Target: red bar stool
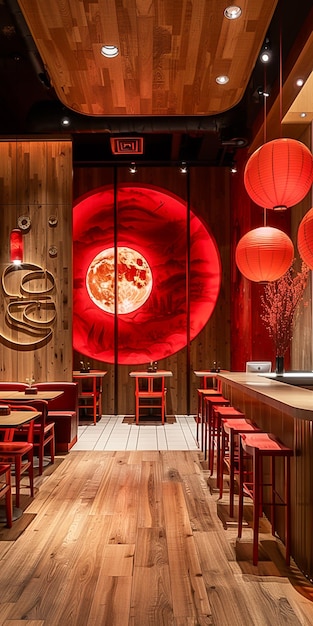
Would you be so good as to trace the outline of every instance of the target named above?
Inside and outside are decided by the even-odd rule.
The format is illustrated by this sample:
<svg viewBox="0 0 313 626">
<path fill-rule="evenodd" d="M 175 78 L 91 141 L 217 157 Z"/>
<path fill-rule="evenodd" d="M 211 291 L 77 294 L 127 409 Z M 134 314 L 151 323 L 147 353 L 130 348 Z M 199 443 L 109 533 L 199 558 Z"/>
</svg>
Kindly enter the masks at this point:
<svg viewBox="0 0 313 626">
<path fill-rule="evenodd" d="M 199 424 L 201 429 L 201 450 L 204 451 L 204 426 L 205 412 L 204 399 L 210 396 L 214 397 L 218 397 L 222 395 L 221 392 L 217 389 L 210 388 L 210 389 L 205 388 L 197 389 L 198 393 L 198 411 L 196 423 L 196 439 L 199 446 Z"/>
<path fill-rule="evenodd" d="M 275 520 L 275 507 L 279 504 L 285 506 L 285 534 L 286 564 L 290 565 L 290 466 L 290 459 L 293 454 L 293 450 L 284 445 L 277 440 L 273 434 L 261 433 L 240 433 L 239 462 L 239 504 L 238 527 L 238 538 L 241 538 L 242 533 L 243 511 L 243 501 L 244 495 L 248 495 L 253 500 L 253 564 L 257 566 L 258 560 L 258 544 L 259 518 L 262 513 L 263 497 L 263 487 L 268 485 L 271 489 L 270 508 L 270 519 L 273 537 L 275 534 L 276 527 Z M 284 498 L 276 491 L 275 460 L 280 457 L 284 459 L 284 479 L 285 491 Z M 265 484 L 263 473 L 263 458 L 270 458 L 270 482 Z M 244 454 L 249 457 L 252 462 L 252 472 L 246 473 Z"/>
<path fill-rule="evenodd" d="M 213 474 L 214 458 L 214 448 L 216 443 L 217 435 L 217 426 L 215 413 L 214 408 L 224 406 L 229 406 L 230 404 L 229 400 L 222 396 L 219 396 L 211 398 L 209 396 L 203 399 L 206 406 L 205 414 L 204 443 L 204 459 L 206 460 L 208 451 L 208 466 L 211 475 Z"/>
<path fill-rule="evenodd" d="M 229 513 L 230 517 L 234 517 L 234 503 L 235 481 L 235 475 L 239 473 L 239 433 L 256 432 L 261 432 L 261 430 L 255 425 L 244 418 L 242 413 L 240 418 L 240 411 L 239 410 L 237 418 L 235 415 L 227 417 L 221 419 L 222 425 L 220 464 L 220 480 L 219 484 L 220 490 L 220 498 L 223 498 L 223 488 L 224 466 L 228 466 L 229 476 Z M 227 446 L 228 448 L 228 455 L 227 452 Z"/>
<path fill-rule="evenodd" d="M 217 455 L 216 466 L 216 481 L 217 487 L 220 487 L 221 461 L 221 443 L 223 434 L 222 421 L 223 417 L 230 419 L 244 418 L 244 414 L 232 406 L 228 405 L 227 406 L 223 405 L 213 404 L 212 410 L 214 414 L 215 428 L 215 432 L 213 437 L 213 441 L 216 446 Z"/>
<path fill-rule="evenodd" d="M 0 463 L 0 497 L 5 497 L 5 506 L 7 525 L 10 529 L 12 526 L 12 506 L 11 483 L 11 468 L 10 464 L 6 464 Z"/>
</svg>

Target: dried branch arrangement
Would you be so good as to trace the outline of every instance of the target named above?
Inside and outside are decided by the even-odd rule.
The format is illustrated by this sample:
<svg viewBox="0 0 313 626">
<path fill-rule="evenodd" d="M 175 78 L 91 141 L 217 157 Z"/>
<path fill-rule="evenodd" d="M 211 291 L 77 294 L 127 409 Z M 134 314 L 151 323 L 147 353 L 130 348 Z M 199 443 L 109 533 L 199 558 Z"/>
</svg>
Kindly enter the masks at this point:
<svg viewBox="0 0 313 626">
<path fill-rule="evenodd" d="M 261 295 L 261 301 L 262 311 L 261 316 L 275 345 L 277 356 L 284 356 L 290 344 L 292 338 L 295 325 L 299 312 L 299 304 L 303 298 L 308 279 L 309 269 L 304 262 L 301 266 L 301 271 L 295 271 L 295 259 L 288 271 L 279 279 L 273 282 L 267 283 L 264 288 L 264 295 Z"/>
</svg>

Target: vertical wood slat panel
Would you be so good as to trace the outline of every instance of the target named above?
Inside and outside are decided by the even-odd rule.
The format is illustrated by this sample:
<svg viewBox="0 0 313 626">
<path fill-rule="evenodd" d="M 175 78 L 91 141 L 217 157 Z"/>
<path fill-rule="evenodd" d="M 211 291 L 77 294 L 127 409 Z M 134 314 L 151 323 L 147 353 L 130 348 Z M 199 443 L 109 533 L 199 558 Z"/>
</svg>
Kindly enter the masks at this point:
<svg viewBox="0 0 313 626">
<path fill-rule="evenodd" d="M 187 366 L 186 349 L 181 350 L 176 354 L 159 362 L 159 367 L 173 371 L 173 377 L 166 380 L 167 392 L 167 414 L 184 414 L 186 410 L 186 378 L 190 379 L 191 413 L 195 413 L 197 405 L 197 389 L 199 382 L 192 370 L 211 367 L 214 361 L 219 361 L 224 369 L 228 369 L 230 365 L 230 295 L 229 291 L 230 273 L 230 252 L 229 248 L 230 228 L 230 173 L 223 168 L 210 168 L 204 167 L 191 169 L 190 176 L 190 205 L 195 214 L 206 223 L 215 239 L 221 256 L 222 274 L 221 289 L 216 308 L 207 324 L 191 344 L 191 356 L 190 371 L 187 377 Z M 157 186 L 182 198 L 183 201 L 187 202 L 186 180 L 176 168 L 166 167 L 154 168 L 140 167 L 136 175 L 136 184 L 141 184 Z M 75 168 L 74 173 L 74 203 L 81 196 L 92 190 L 107 184 L 113 186 L 113 168 Z M 135 367 L 122 365 L 118 369 L 119 391 L 118 405 L 120 414 L 134 414 L 134 381 L 129 378 L 129 371 Z M 108 373 L 103 382 L 104 391 L 103 398 L 103 414 L 112 414 L 114 407 L 112 392 L 112 387 L 114 380 L 114 369 L 112 365 L 94 360 L 90 360 L 92 368 L 106 369 Z M 128 168 L 118 168 L 118 183 L 134 183 L 134 179 L 128 172 Z M 79 362 L 83 355 L 74 353 L 74 366 L 79 368 Z"/>
<path fill-rule="evenodd" d="M 51 339 L 44 346 L 21 350 L 20 345 L 12 348 L 3 345 L 0 357 L 0 365 L 1 377 L 6 380 L 19 380 L 23 381 L 33 373 L 35 380 L 72 380 L 72 290 L 71 283 L 72 261 L 71 247 L 72 231 L 72 146 L 70 141 L 0 141 L 0 182 L 2 218 L 0 261 L 1 273 L 9 263 L 9 232 L 18 225 L 18 216 L 28 216 L 31 221 L 31 228 L 23 233 L 24 249 L 24 262 L 35 264 L 54 275 L 55 285 L 53 296 L 56 312 L 56 318 Z M 3 292 L 1 295 L 1 328 L 3 329 L 6 304 Z M 53 227 L 49 226 L 49 218 L 52 214 L 58 219 L 57 224 Z M 47 319 L 47 314 L 43 307 L 37 314 L 40 319 Z M 36 281 L 36 288 L 45 288 L 45 281 L 41 279 Z M 52 245 L 58 250 L 56 256 L 48 254 Z"/>
</svg>

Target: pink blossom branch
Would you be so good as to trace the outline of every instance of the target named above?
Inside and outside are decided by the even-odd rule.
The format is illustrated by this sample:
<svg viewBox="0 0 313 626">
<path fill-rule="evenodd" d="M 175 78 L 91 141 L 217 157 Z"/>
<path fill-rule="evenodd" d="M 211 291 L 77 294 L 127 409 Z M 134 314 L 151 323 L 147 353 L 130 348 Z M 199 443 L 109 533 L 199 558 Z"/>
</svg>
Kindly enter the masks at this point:
<svg viewBox="0 0 313 626">
<path fill-rule="evenodd" d="M 299 313 L 299 304 L 303 297 L 305 289 L 307 285 L 309 270 L 305 263 L 302 262 L 301 271 L 297 273 L 294 268 L 295 260 L 290 268 L 281 278 L 276 281 L 266 284 L 264 288 L 264 295 L 261 295 L 261 302 L 262 310 L 261 317 L 264 322 L 275 345 L 277 356 L 283 356 L 288 348 L 292 339 L 295 323 Z"/>
</svg>

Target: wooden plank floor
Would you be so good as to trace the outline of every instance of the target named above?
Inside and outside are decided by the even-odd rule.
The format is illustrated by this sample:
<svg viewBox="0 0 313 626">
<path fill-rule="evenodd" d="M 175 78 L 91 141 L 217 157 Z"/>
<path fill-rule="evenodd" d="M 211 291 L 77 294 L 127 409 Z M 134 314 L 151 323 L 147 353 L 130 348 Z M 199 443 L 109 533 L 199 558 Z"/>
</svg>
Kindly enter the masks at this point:
<svg viewBox="0 0 313 626">
<path fill-rule="evenodd" d="M 187 451 L 82 452 L 77 450 L 60 460 L 54 472 L 37 480 L 36 495 L 27 508 L 24 516 L 30 523 L 15 541 L 10 530 L 0 532 L 0 626 L 11 626 L 218 626 L 313 625 L 313 603 L 296 590 L 294 582 L 302 592 L 311 588 L 293 566 L 288 571 L 276 542 L 264 528 L 259 566 L 253 568 L 250 549 L 251 529 L 245 528 L 240 545 L 236 543 L 236 526 L 222 519 L 226 501 L 217 503 L 217 495 L 209 491 L 199 452 Z"/>
</svg>

